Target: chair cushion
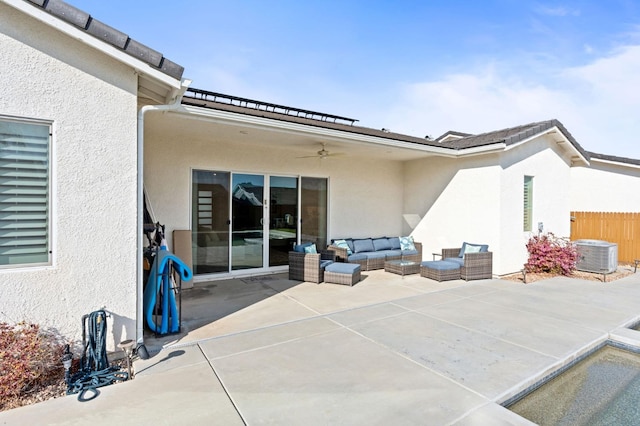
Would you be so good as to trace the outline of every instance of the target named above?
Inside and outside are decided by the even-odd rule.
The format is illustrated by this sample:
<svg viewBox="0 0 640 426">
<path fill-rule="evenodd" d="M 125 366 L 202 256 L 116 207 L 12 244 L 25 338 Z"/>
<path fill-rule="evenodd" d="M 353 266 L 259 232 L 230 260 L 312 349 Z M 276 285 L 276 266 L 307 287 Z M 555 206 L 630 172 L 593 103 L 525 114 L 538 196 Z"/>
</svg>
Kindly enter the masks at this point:
<svg viewBox="0 0 640 426">
<path fill-rule="evenodd" d="M 461 266 L 465 265 L 464 264 L 464 259 L 462 258 L 446 258 L 441 260 L 444 261 L 456 263 Z"/>
<path fill-rule="evenodd" d="M 386 238 L 377 238 L 372 240 L 372 241 L 375 251 L 389 250 L 392 248 L 390 243 L 388 239 Z"/>
<path fill-rule="evenodd" d="M 400 242 L 401 250 L 415 250 L 415 248 L 414 241 L 412 236 L 407 236 L 405 237 L 401 237 L 399 238 Z"/>
<path fill-rule="evenodd" d="M 324 271 L 330 272 L 346 274 L 352 274 L 360 270 L 361 268 L 360 264 L 346 263 L 333 263 L 326 267 Z"/>
<path fill-rule="evenodd" d="M 488 245 L 484 244 L 475 244 L 464 242 L 461 248 L 459 255 L 459 257 L 463 257 L 465 253 L 469 253 L 486 252 L 488 251 Z"/>
<path fill-rule="evenodd" d="M 374 248 L 372 239 L 368 238 L 370 239 L 359 239 L 353 240 L 354 248 L 354 253 L 369 252 L 374 252 L 375 250 Z"/>
<path fill-rule="evenodd" d="M 460 269 L 460 265 L 456 262 L 453 262 L 445 260 L 440 260 L 438 261 L 425 261 L 421 263 L 421 265 L 430 269 L 443 271 L 444 270 L 455 270 Z"/>
<path fill-rule="evenodd" d="M 305 253 L 305 249 L 306 247 L 310 247 L 313 243 L 309 242 L 297 245 L 299 244 L 294 245 L 294 251 L 301 253 Z"/>
</svg>

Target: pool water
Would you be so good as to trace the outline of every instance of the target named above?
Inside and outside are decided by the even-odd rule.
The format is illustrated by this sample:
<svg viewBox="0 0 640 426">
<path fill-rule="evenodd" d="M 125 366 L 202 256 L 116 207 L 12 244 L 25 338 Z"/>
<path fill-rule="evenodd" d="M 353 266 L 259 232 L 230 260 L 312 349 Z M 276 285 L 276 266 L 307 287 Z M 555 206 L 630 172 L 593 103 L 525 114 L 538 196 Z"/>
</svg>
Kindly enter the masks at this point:
<svg viewBox="0 0 640 426">
<path fill-rule="evenodd" d="M 540 425 L 633 425 L 640 424 L 640 355 L 635 353 L 610 346 L 605 346 L 556 377 L 506 408 Z"/>
</svg>

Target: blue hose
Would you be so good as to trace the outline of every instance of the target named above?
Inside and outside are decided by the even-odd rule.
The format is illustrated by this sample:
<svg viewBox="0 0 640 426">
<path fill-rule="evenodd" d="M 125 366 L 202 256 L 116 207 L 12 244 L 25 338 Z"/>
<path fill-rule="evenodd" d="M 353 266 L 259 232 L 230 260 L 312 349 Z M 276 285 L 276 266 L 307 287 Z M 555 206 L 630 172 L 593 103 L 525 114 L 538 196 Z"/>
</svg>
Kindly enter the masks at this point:
<svg viewBox="0 0 640 426">
<path fill-rule="evenodd" d="M 164 248 L 158 251 L 150 271 L 149 277 L 144 292 L 144 314 L 148 327 L 154 332 L 161 334 L 174 333 L 179 331 L 179 319 L 174 290 L 171 281 L 171 269 L 176 270 L 183 281 L 189 281 L 192 277 L 192 271 L 181 259 Z M 159 327 L 154 319 L 154 309 L 156 305 L 158 294 L 162 294 L 162 317 Z"/>
</svg>

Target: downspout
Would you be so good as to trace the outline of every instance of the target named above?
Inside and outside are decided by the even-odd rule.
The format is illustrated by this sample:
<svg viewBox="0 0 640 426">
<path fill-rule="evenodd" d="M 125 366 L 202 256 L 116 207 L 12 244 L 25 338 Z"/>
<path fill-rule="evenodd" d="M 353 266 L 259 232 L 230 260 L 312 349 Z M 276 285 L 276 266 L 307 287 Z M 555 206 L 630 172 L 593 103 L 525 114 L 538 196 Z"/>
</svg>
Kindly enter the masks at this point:
<svg viewBox="0 0 640 426">
<path fill-rule="evenodd" d="M 191 83 L 191 79 L 183 79 L 179 90 L 175 93 L 175 97 L 171 103 L 164 105 L 148 105 L 144 106 L 139 110 L 137 120 L 137 228 L 137 251 L 136 255 L 137 263 L 137 298 L 136 321 L 136 341 L 138 346 L 144 344 L 144 334 L 143 330 L 144 324 L 143 289 L 143 222 L 144 200 L 143 194 L 144 168 L 143 153 L 144 155 L 144 119 L 146 113 L 154 111 L 171 111 L 180 108 L 183 95 Z"/>
</svg>

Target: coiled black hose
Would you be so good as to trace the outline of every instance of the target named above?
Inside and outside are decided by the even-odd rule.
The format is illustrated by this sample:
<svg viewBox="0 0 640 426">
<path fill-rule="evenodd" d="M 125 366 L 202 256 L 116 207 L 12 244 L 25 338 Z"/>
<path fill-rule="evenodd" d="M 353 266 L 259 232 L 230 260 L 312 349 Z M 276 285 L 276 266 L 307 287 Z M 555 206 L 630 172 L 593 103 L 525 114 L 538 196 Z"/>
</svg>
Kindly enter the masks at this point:
<svg viewBox="0 0 640 426">
<path fill-rule="evenodd" d="M 67 394 L 72 394 L 79 393 L 78 398 L 79 401 L 88 401 L 97 397 L 100 393 L 97 388 L 111 384 L 118 381 L 126 381 L 129 377 L 128 372 L 120 371 L 118 367 L 109 366 L 106 347 L 107 315 L 105 311 L 99 310 L 87 315 L 83 316 L 83 340 L 85 344 L 82 358 L 80 371 L 71 376 L 67 383 Z M 86 398 L 86 392 L 93 392 L 92 396 Z"/>
</svg>

